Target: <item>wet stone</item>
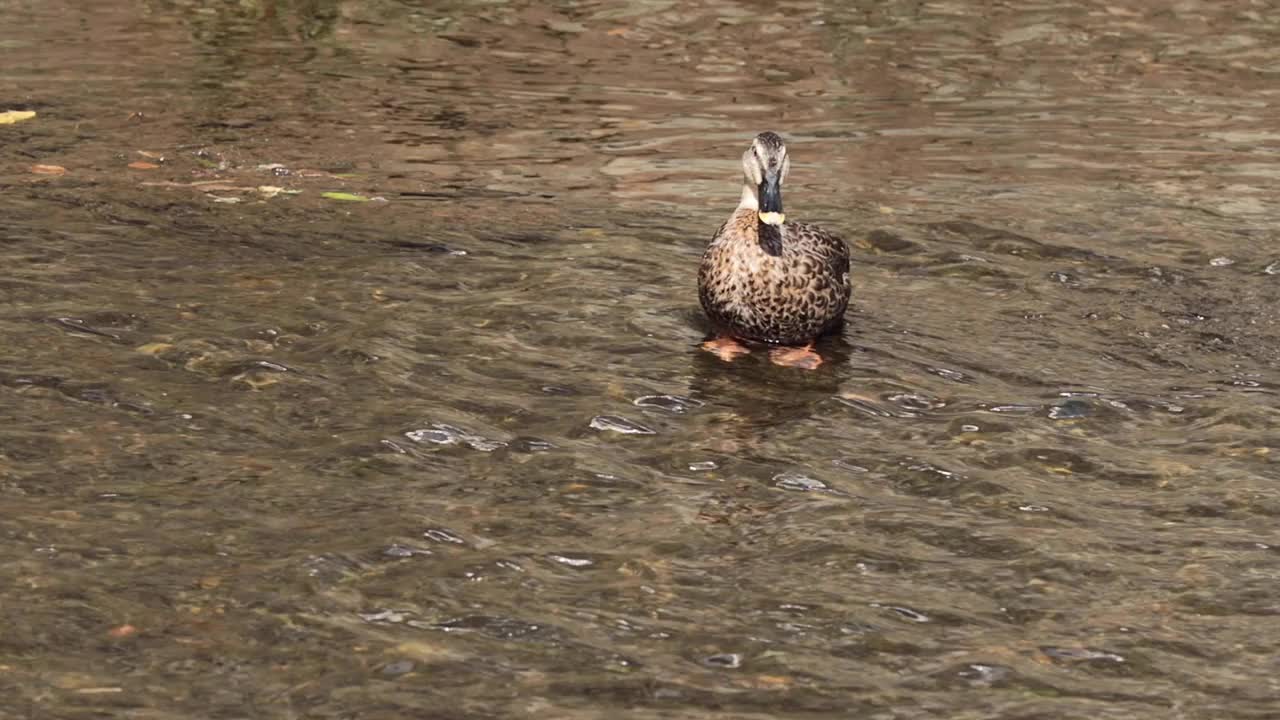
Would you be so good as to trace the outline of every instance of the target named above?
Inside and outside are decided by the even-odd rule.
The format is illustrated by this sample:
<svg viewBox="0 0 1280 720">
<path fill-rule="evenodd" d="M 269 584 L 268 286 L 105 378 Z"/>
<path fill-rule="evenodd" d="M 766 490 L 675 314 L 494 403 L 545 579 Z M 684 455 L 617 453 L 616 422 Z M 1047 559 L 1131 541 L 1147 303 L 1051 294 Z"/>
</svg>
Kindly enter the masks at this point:
<svg viewBox="0 0 1280 720">
<path fill-rule="evenodd" d="M 804 492 L 825 491 L 829 490 L 828 485 L 821 481 L 798 473 L 781 473 L 773 477 L 776 486 L 784 490 Z"/>
<path fill-rule="evenodd" d="M 742 666 L 742 655 L 735 653 L 720 653 L 704 657 L 701 662 L 705 665 L 711 667 L 730 669 L 736 669 Z"/>
<path fill-rule="evenodd" d="M 1006 679 L 1012 675 L 1012 670 L 1006 666 L 977 663 L 973 663 L 965 666 L 957 672 L 958 676 L 967 681 L 972 685 L 981 687 L 991 685 Z"/>
<path fill-rule="evenodd" d="M 417 554 L 417 551 L 407 546 L 398 544 L 393 544 L 383 549 L 382 555 L 392 558 L 407 558 Z"/>
<path fill-rule="evenodd" d="M 381 673 L 386 676 L 400 676 L 411 672 L 415 669 L 416 665 L 413 661 L 407 660 L 402 660 L 388 664 L 382 668 Z"/>
<path fill-rule="evenodd" d="M 1092 407 L 1088 402 L 1080 400 L 1068 400 L 1049 409 L 1049 418 L 1058 420 L 1073 419 L 1086 417 L 1092 414 Z"/>
</svg>

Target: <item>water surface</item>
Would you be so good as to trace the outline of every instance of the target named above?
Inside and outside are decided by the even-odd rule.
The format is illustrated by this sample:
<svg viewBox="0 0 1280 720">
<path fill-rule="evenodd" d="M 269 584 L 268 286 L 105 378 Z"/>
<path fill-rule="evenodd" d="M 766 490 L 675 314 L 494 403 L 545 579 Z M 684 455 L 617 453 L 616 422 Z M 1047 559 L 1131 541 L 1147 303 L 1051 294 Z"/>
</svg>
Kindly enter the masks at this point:
<svg viewBox="0 0 1280 720">
<path fill-rule="evenodd" d="M 0 0 L 0 109 L 37 110 L 37 118 L 0 128 L 0 532 L 0 717 L 447 717 L 1276 718 L 1278 451 L 1280 275 L 1275 187 L 1280 171 L 1278 15 L 1263 2 L 881 2 L 285 2 Z M 740 151 L 762 129 L 782 131 L 790 144 L 789 214 L 840 231 L 855 249 L 855 296 L 846 333 L 820 347 L 830 362 L 813 373 L 774 367 L 759 353 L 728 365 L 696 349 L 705 331 L 693 289 L 700 250 L 737 201 Z"/>
</svg>

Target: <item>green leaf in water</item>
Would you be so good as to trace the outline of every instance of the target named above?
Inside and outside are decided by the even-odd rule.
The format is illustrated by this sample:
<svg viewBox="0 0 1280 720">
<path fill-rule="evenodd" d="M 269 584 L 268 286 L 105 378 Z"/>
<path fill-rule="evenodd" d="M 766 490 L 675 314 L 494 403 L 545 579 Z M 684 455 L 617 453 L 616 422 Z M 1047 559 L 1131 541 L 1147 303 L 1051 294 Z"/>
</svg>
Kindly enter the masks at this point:
<svg viewBox="0 0 1280 720">
<path fill-rule="evenodd" d="M 371 199 L 360 195 L 342 192 L 326 192 L 321 194 L 321 196 L 328 199 L 345 201 L 360 202 L 367 202 Z"/>
</svg>

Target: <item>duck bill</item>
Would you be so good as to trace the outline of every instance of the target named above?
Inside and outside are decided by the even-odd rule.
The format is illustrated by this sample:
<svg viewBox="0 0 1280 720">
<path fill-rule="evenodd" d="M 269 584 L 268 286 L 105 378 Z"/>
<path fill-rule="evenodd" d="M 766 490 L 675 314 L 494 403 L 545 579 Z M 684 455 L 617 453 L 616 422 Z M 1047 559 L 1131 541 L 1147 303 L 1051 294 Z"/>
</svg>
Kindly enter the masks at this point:
<svg viewBox="0 0 1280 720">
<path fill-rule="evenodd" d="M 758 189 L 759 205 L 758 215 L 760 222 L 770 225 L 779 226 L 783 224 L 785 220 L 781 197 L 781 180 L 777 172 L 766 174 Z"/>
</svg>

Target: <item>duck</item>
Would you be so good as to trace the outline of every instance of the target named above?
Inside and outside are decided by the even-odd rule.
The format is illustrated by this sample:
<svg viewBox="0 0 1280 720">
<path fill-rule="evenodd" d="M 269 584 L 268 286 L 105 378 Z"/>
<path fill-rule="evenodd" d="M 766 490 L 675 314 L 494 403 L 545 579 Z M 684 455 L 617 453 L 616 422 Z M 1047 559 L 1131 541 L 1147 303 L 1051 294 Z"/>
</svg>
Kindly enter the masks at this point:
<svg viewBox="0 0 1280 720">
<path fill-rule="evenodd" d="M 702 257 L 698 275 L 699 299 L 714 332 L 701 346 L 727 362 L 750 352 L 750 345 L 769 347 L 770 360 L 779 365 L 815 370 L 824 361 L 812 347 L 817 338 L 840 328 L 851 296 L 849 247 L 843 239 L 815 225 L 788 220 L 783 210 L 782 187 L 791 166 L 783 138 L 773 131 L 758 134 L 742 156 L 744 179 L 740 202 L 727 221 L 719 227 Z"/>
</svg>

